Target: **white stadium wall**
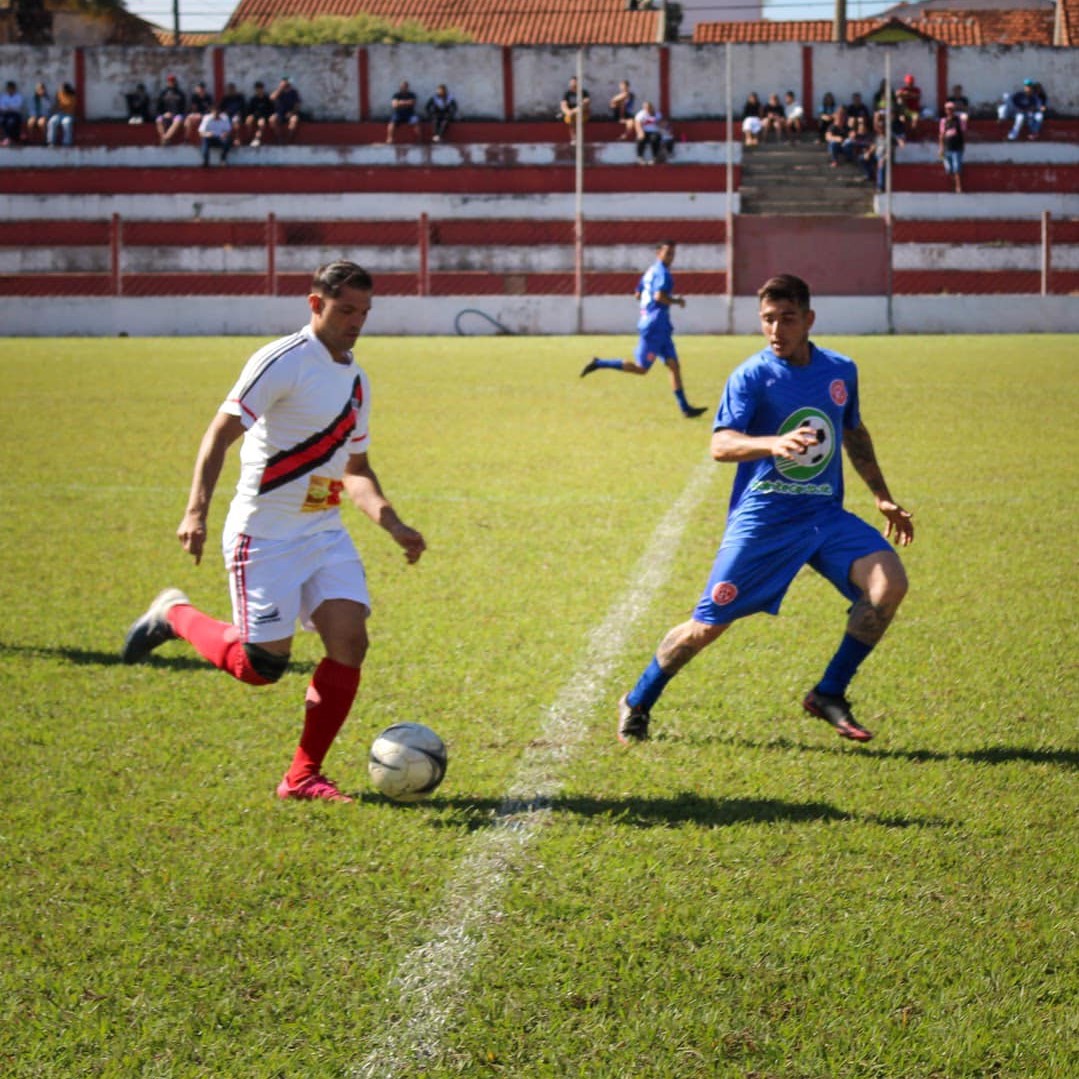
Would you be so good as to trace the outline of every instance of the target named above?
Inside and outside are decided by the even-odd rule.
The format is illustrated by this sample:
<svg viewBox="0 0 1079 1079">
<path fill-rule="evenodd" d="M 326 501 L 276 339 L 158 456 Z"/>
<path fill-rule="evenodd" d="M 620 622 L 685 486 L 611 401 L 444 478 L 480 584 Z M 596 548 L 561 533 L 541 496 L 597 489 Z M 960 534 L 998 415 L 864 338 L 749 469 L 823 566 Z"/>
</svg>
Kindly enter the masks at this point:
<svg viewBox="0 0 1079 1079">
<path fill-rule="evenodd" d="M 214 85 L 215 54 L 227 77 L 247 93 L 257 78 L 271 86 L 285 72 L 293 78 L 312 117 L 327 120 L 356 120 L 360 114 L 360 49 L 342 46 L 299 48 L 253 46 L 161 49 L 102 46 L 80 50 L 85 66 L 87 120 L 119 119 L 125 115 L 123 93 L 142 80 L 155 95 L 171 71 L 186 91 L 199 81 Z M 373 45 L 365 47 L 371 118 L 385 119 L 389 93 L 406 77 L 422 98 L 440 81 L 454 89 L 464 115 L 472 119 L 504 119 L 504 50 L 496 46 Z M 830 88 L 842 99 L 852 92 L 872 93 L 883 74 L 885 47 L 780 43 L 731 46 L 734 107 L 736 111 L 751 89 L 764 96 L 790 89 L 802 93 L 804 47 L 811 55 L 814 99 Z M 949 47 L 946 60 L 949 84 L 960 82 L 975 106 L 986 110 L 1027 77 L 1039 78 L 1049 91 L 1052 108 L 1062 115 L 1079 115 L 1079 80 L 1076 76 L 1076 50 L 1045 47 Z M 677 119 L 712 118 L 721 112 L 725 91 L 724 46 L 667 45 L 671 115 Z M 553 47 L 516 47 L 509 50 L 515 119 L 552 119 L 569 76 L 576 71 L 577 49 Z M 659 95 L 660 46 L 598 46 L 585 50 L 585 78 L 598 114 L 621 78 L 629 78 L 640 96 Z M 38 79 L 50 86 L 75 79 L 76 49 L 0 45 L 0 71 L 28 91 Z M 927 107 L 936 108 L 938 49 L 933 43 L 909 42 L 888 46 L 895 80 L 911 71 L 923 88 Z"/>
</svg>

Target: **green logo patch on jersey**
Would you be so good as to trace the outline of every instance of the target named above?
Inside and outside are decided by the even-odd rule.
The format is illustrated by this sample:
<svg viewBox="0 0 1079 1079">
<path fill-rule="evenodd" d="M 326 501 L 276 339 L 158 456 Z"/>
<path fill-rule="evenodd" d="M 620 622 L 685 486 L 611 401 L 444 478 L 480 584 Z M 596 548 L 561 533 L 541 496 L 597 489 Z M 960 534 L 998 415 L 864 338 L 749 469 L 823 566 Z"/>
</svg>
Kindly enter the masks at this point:
<svg viewBox="0 0 1079 1079">
<path fill-rule="evenodd" d="M 785 434 L 806 426 L 812 427 L 816 435 L 816 442 L 805 449 L 793 459 L 775 458 L 774 463 L 776 468 L 784 478 L 797 482 L 804 482 L 814 479 L 826 469 L 835 453 L 836 441 L 834 428 L 829 417 L 814 407 L 803 407 L 792 414 L 780 425 L 779 434 Z"/>
</svg>

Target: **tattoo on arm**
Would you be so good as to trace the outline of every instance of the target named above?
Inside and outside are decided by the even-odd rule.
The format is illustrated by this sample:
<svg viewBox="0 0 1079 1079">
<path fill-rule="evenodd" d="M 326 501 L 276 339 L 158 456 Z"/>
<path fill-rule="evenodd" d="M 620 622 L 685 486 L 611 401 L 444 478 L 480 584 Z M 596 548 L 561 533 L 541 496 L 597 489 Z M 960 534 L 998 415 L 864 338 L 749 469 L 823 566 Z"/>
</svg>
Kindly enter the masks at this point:
<svg viewBox="0 0 1079 1079">
<path fill-rule="evenodd" d="M 890 494 L 877 460 L 872 440 L 867 428 L 863 426 L 845 431 L 843 442 L 852 465 L 874 495 L 884 499 L 890 499 Z"/>
</svg>

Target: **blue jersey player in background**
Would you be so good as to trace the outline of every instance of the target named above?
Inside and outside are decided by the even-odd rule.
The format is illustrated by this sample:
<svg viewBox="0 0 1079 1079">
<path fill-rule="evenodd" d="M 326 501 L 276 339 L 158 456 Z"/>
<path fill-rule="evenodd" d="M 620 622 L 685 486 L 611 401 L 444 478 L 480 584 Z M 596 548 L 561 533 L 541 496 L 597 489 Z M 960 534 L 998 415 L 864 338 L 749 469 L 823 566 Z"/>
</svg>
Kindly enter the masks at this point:
<svg viewBox="0 0 1079 1079">
<path fill-rule="evenodd" d="M 894 501 L 876 459 L 872 440 L 860 417 L 857 368 L 852 360 L 814 345 L 808 338 L 814 319 L 807 283 L 791 274 L 771 278 L 759 291 L 761 327 L 769 346 L 742 363 L 728 379 L 714 422 L 710 453 L 716 461 L 737 463 L 726 527 L 707 585 L 691 617 L 666 635 L 639 681 L 619 702 L 618 737 L 624 744 L 647 739 L 651 710 L 673 675 L 738 619 L 761 611 L 776 614 L 795 575 L 808 563 L 851 602 L 844 637 L 821 679 L 802 701 L 805 711 L 830 723 L 842 736 L 863 743 L 873 736 L 855 721 L 845 692 L 858 668 L 882 638 L 908 588 L 904 567 L 887 538 L 904 547 L 913 540 L 913 516 Z M 884 535 L 844 508 L 841 447 L 874 496 L 878 510 L 886 519 Z"/>
<path fill-rule="evenodd" d="M 675 295 L 673 279 L 670 268 L 676 254 L 676 244 L 671 241 L 664 241 L 657 246 L 657 260 L 642 276 L 635 291 L 640 307 L 638 326 L 639 338 L 634 360 L 593 358 L 581 371 L 581 378 L 599 369 L 610 369 L 638 375 L 647 375 L 656 359 L 662 360 L 668 369 L 675 398 L 684 416 L 689 419 L 703 414 L 707 409 L 689 405 L 683 387 L 679 362 L 673 340 L 673 328 L 670 312 L 672 306 L 685 307 L 685 297 Z"/>
</svg>

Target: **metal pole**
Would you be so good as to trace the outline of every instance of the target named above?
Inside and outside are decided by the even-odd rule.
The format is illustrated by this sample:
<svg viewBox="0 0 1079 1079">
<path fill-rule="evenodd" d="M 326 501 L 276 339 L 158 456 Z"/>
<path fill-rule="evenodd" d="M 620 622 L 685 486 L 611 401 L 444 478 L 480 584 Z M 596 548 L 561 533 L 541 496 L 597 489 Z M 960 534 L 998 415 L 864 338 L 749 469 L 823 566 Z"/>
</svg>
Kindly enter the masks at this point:
<svg viewBox="0 0 1079 1079">
<path fill-rule="evenodd" d="M 429 295 L 429 223 L 428 216 L 425 212 L 420 214 L 418 224 L 418 235 L 419 269 L 417 285 L 418 295 L 422 297 Z"/>
<path fill-rule="evenodd" d="M 180 7 L 179 0 L 173 0 L 173 46 L 178 47 L 181 41 L 180 18 Z"/>
<path fill-rule="evenodd" d="M 277 294 L 276 279 L 276 217 L 275 213 L 269 213 L 267 219 L 267 234 L 266 238 L 267 250 L 267 280 L 266 284 L 267 294 L 272 296 Z"/>
<path fill-rule="evenodd" d="M 892 95 L 891 50 L 885 51 L 885 141 L 886 165 L 885 214 L 887 272 L 886 279 L 886 329 L 889 334 L 894 334 L 895 330 L 894 318 L 893 277 L 893 208 L 892 203 L 894 156 L 894 150 L 892 140 Z"/>
<path fill-rule="evenodd" d="M 733 95 L 732 54 L 731 42 L 726 42 L 724 52 L 725 74 L 725 98 L 724 113 L 726 117 L 726 147 L 727 155 L 726 178 L 726 227 L 725 231 L 726 265 L 727 333 L 734 334 L 734 219 L 733 206 L 734 184 L 734 143 L 733 132 L 734 126 Z"/>
<path fill-rule="evenodd" d="M 575 332 L 580 335 L 583 331 L 583 302 L 584 280 L 583 263 L 584 255 L 583 186 L 584 151 L 584 119 L 583 104 L 584 98 L 583 49 L 579 48 L 577 54 L 577 108 L 575 129 L 576 133 L 574 235 L 575 259 Z"/>
<path fill-rule="evenodd" d="M 117 297 L 122 296 L 122 220 L 119 213 L 113 213 L 111 217 L 110 230 L 110 268 L 112 291 L 113 295 Z"/>
<path fill-rule="evenodd" d="M 1041 217 L 1041 295 L 1046 296 L 1050 294 L 1051 262 L 1051 215 L 1049 211 L 1043 211 Z"/>
</svg>

